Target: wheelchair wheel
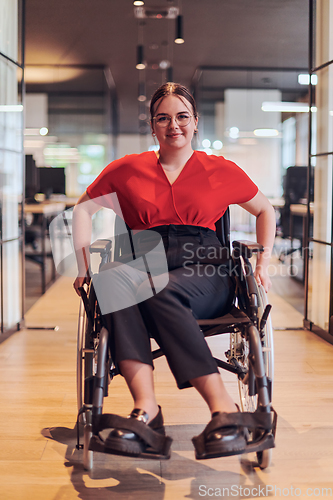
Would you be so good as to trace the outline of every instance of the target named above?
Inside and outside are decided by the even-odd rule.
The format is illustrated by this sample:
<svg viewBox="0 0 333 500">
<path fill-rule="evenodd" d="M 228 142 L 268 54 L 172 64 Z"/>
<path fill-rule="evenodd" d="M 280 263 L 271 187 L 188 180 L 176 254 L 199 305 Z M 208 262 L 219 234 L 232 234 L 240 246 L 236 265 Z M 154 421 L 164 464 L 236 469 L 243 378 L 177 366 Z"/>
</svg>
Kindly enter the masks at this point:
<svg viewBox="0 0 333 500">
<path fill-rule="evenodd" d="M 263 349 L 264 357 L 264 361 L 266 369 L 266 375 L 269 380 L 271 384 L 270 391 L 270 396 L 272 401 L 273 393 L 274 367 L 274 351 L 273 330 L 271 317 L 269 314 L 266 325 L 264 329 Z M 267 295 L 262 285 L 261 284 L 259 288 L 260 300 L 261 304 L 259 309 L 259 313 L 260 319 L 268 303 Z"/>
<path fill-rule="evenodd" d="M 258 465 L 262 470 L 267 468 L 271 465 L 272 459 L 272 452 L 273 452 L 272 448 L 265 450 L 256 453 Z"/>
<path fill-rule="evenodd" d="M 269 314 L 264 332 L 264 341 L 263 350 L 264 362 L 266 369 L 266 375 L 270 383 L 270 396 L 272 401 L 273 393 L 274 367 L 274 352 L 273 331 L 271 317 Z M 258 464 L 261 469 L 265 469 L 271 465 L 273 449 L 268 449 L 256 453 Z M 262 285 L 260 285 L 259 289 L 261 304 L 261 309 L 259 310 L 260 318 L 268 302 L 267 299 L 267 295 Z"/>
<path fill-rule="evenodd" d="M 92 469 L 93 465 L 93 451 L 89 450 L 89 446 L 90 440 L 93 434 L 92 429 L 92 413 L 90 409 L 85 412 L 85 414 L 86 422 L 84 426 L 83 450 L 83 465 L 84 469 L 89 471 Z"/>
<path fill-rule="evenodd" d="M 258 399 L 255 389 L 255 381 L 254 376 L 249 359 L 249 342 L 238 334 L 237 343 L 238 362 L 243 366 L 247 373 L 243 380 L 238 378 L 239 392 L 242 411 L 253 412 L 257 409 Z M 270 390 L 270 397 L 272 401 L 274 370 L 274 355 L 273 332 L 271 317 L 269 316 L 263 332 L 262 347 L 263 356 L 266 375 L 269 382 Z M 269 467 L 272 457 L 272 449 L 268 449 L 256 453 L 258 465 L 262 469 Z M 258 316 L 260 321 L 266 306 L 268 304 L 266 292 L 261 284 L 258 288 L 259 304 Z"/>
<path fill-rule="evenodd" d="M 89 400 L 91 396 L 92 382 L 94 376 L 96 372 L 97 349 L 98 349 L 99 338 L 98 333 L 94 332 L 95 327 L 87 317 L 83 301 L 82 299 L 80 303 L 78 324 L 77 345 L 77 405 L 78 413 L 84 405 L 92 403 Z M 95 318 L 95 311 L 96 297 L 93 289 L 89 287 L 87 294 L 92 319 Z M 84 413 L 80 416 L 83 417 L 80 421 L 84 424 Z"/>
<path fill-rule="evenodd" d="M 84 306 L 83 299 L 80 303 L 78 326 L 77 343 L 77 406 L 79 415 L 79 424 L 83 424 L 83 464 L 85 470 L 91 470 L 93 465 L 93 452 L 88 449 L 90 440 L 92 436 L 92 399 L 93 381 L 97 368 L 97 352 L 99 340 L 94 331 L 94 326 L 88 318 Z M 96 302 L 94 290 L 90 287 L 87 294 L 92 319 L 95 315 L 95 304 Z"/>
<path fill-rule="evenodd" d="M 87 325 L 87 320 L 84 308 L 83 302 L 81 299 L 79 310 L 78 328 L 77 337 L 77 368 L 76 372 L 77 386 L 77 411 L 79 412 L 83 405 L 83 401 L 84 393 L 83 389 L 84 385 L 83 381 L 84 363 L 84 350 L 85 333 Z M 79 418 L 79 423 L 85 423 L 85 415 L 81 414 Z"/>
<path fill-rule="evenodd" d="M 257 406 L 257 395 L 255 394 L 254 379 L 249 360 L 249 342 L 238 333 L 237 344 L 237 361 L 243 366 L 247 373 L 243 380 L 241 379 L 238 380 L 240 400 L 241 404 L 241 410 L 252 412 L 256 410 Z M 272 399 L 274 369 L 274 358 L 273 331 L 271 318 L 269 315 L 264 331 L 264 335 L 262 339 L 262 348 L 266 375 L 270 384 L 270 394 Z M 258 288 L 259 306 L 258 316 L 260 321 L 267 304 L 268 304 L 266 292 L 261 284 Z"/>
</svg>

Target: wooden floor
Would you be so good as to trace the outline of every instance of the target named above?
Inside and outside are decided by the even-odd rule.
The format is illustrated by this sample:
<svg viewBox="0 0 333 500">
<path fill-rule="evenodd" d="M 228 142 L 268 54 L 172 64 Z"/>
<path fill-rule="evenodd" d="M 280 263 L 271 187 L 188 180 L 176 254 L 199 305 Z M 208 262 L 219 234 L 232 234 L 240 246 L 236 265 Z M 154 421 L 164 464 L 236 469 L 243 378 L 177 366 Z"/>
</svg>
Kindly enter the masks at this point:
<svg viewBox="0 0 333 500">
<path fill-rule="evenodd" d="M 95 467 L 91 473 L 84 472 L 82 465 L 82 451 L 75 450 L 76 390 L 76 327 L 78 312 L 78 300 L 73 291 L 70 278 L 60 278 L 28 312 L 26 321 L 29 328 L 16 333 L 0 344 L 0 392 L 2 403 L 0 418 L 0 500 L 67 500 L 79 498 L 84 500 L 125 499 L 153 500 L 214 497 L 247 498 L 269 497 L 283 498 L 315 496 L 320 498 L 333 495 L 333 347 L 309 332 L 300 329 L 303 316 L 275 293 L 270 293 L 270 300 L 273 304 L 273 322 L 275 326 L 275 372 L 274 405 L 279 415 L 276 443 L 271 467 L 263 471 L 250 465 L 252 457 L 231 457 L 202 461 L 195 461 L 191 437 L 200 433 L 209 419 L 209 413 L 200 397 L 192 389 L 178 390 L 163 358 L 156 362 L 155 378 L 158 401 L 162 406 L 168 433 L 174 439 L 170 461 L 141 460 L 99 454 L 95 453 Z M 121 377 L 117 377 L 112 383 L 112 391 L 104 410 L 125 415 L 131 410 L 131 399 Z M 226 336 L 212 339 L 210 343 L 216 354 L 226 351 L 228 340 Z M 236 380 L 228 373 L 224 378 L 231 393 L 237 402 L 238 397 Z M 286 326 L 296 330 L 283 330 Z"/>
</svg>

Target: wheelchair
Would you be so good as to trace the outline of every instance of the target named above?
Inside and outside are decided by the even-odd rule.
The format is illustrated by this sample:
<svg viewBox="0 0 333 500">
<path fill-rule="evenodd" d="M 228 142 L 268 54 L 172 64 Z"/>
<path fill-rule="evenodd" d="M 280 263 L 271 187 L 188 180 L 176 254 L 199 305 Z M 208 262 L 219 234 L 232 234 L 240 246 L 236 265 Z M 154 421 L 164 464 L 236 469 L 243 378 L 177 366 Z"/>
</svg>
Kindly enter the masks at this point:
<svg viewBox="0 0 333 500">
<path fill-rule="evenodd" d="M 236 284 L 236 292 L 234 302 L 228 314 L 214 319 L 197 320 L 204 336 L 208 337 L 227 333 L 230 337 L 230 347 L 225 353 L 225 360 L 215 359 L 219 368 L 232 372 L 237 377 L 239 389 L 240 403 L 239 424 L 247 427 L 250 436 L 244 453 L 256 453 L 256 464 L 263 470 L 271 464 L 272 452 L 275 437 L 277 416 L 272 406 L 274 363 L 273 330 L 270 315 L 271 306 L 267 302 L 267 297 L 263 287 L 258 285 L 254 277 L 250 259 L 263 249 L 258 243 L 246 241 L 233 241 L 231 257 Z M 112 378 L 118 374 L 111 357 L 109 333 L 103 325 L 103 320 L 92 281 L 89 286 L 82 287 L 79 314 L 77 340 L 77 405 L 78 409 L 77 432 L 77 449 L 83 449 L 83 465 L 86 470 L 92 470 L 94 451 L 104 451 L 96 445 L 96 436 L 100 429 L 95 422 L 107 421 L 107 415 L 103 414 L 103 400 L 108 394 L 108 388 Z M 121 254 L 122 241 L 120 236 L 115 244 L 111 240 L 98 239 L 89 248 L 91 254 L 98 254 L 101 267 L 112 260 L 116 261 Z M 216 233 L 223 246 L 230 249 L 229 210 L 216 224 Z M 160 348 L 152 352 L 153 360 L 164 354 Z M 80 443 L 80 432 L 83 426 L 83 443 Z M 200 449 L 200 438 L 197 444 Z M 211 458 L 203 456 L 196 458 Z"/>
</svg>

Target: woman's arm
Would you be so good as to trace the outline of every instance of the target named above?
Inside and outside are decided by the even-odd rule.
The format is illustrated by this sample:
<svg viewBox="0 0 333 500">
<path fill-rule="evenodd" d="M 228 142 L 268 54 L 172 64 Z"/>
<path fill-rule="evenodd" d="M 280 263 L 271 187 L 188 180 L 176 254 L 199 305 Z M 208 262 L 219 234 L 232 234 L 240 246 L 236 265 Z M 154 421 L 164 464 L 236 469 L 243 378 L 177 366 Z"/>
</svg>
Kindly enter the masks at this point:
<svg viewBox="0 0 333 500">
<path fill-rule="evenodd" d="M 89 272 L 90 258 L 89 247 L 91 243 L 92 225 L 92 215 L 98 211 L 101 207 L 94 202 L 86 192 L 79 198 L 73 212 L 73 238 L 74 248 L 76 256 L 78 268 L 78 275 L 73 284 L 75 290 L 78 295 L 80 295 L 78 290 L 84 283 L 88 283 L 90 280 Z"/>
<path fill-rule="evenodd" d="M 262 284 L 266 292 L 267 292 L 271 285 L 271 281 L 268 274 L 268 267 L 274 242 L 276 227 L 275 213 L 273 207 L 265 196 L 259 191 L 250 201 L 239 205 L 243 208 L 256 217 L 256 226 L 257 242 L 264 246 L 264 252 L 258 254 L 257 264 L 255 270 L 255 276 L 258 284 Z"/>
</svg>

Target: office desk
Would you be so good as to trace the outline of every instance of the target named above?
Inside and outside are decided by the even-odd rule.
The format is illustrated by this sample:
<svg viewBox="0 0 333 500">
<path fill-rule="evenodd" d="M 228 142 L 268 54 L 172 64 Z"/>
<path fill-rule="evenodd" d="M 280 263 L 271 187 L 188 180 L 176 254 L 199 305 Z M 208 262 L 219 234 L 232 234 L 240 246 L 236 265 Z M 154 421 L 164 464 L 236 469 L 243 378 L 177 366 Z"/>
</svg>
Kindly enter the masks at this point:
<svg viewBox="0 0 333 500">
<path fill-rule="evenodd" d="M 285 201 L 283 197 L 276 197 L 274 198 L 268 198 L 269 201 L 273 207 L 275 212 L 276 226 L 276 232 L 277 236 L 279 236 L 283 234 L 283 232 L 281 226 L 282 209 L 284 208 L 285 202 Z"/>
<path fill-rule="evenodd" d="M 293 227 L 294 223 L 294 217 L 298 216 L 303 218 L 303 228 L 302 247 L 301 252 L 303 263 L 303 273 L 302 280 L 304 283 L 305 275 L 305 268 L 304 247 L 304 243 L 306 240 L 306 234 L 307 230 L 306 223 L 307 209 L 307 205 L 301 204 L 290 204 L 290 231 L 291 247 L 291 251 L 293 251 L 294 229 Z M 310 206 L 310 218 L 312 218 L 314 211 L 314 205 L 311 201 Z M 290 264 L 291 266 L 291 274 L 292 276 L 293 263 L 293 252 L 290 256 L 291 258 Z M 297 275 L 293 275 L 295 277 Z"/>
<path fill-rule="evenodd" d="M 48 224 L 52 219 L 66 208 L 66 204 L 63 202 L 45 202 L 37 204 L 24 204 L 24 214 L 39 215 L 41 220 L 40 224 L 41 234 L 41 251 L 34 251 L 25 255 L 41 265 L 42 283 L 42 294 L 44 294 L 46 289 L 46 261 L 47 257 L 52 257 L 52 255 L 46 251 L 46 244 L 48 236 Z M 52 279 L 55 280 L 55 268 L 52 259 Z"/>
<path fill-rule="evenodd" d="M 269 201 L 274 208 L 277 209 L 283 208 L 285 204 L 285 201 L 283 197 L 275 197 L 273 198 L 268 198 Z"/>
<path fill-rule="evenodd" d="M 66 209 L 68 209 L 74 206 L 77 202 L 79 198 L 80 197 L 68 197 L 64 195 L 51 195 L 51 196 L 47 203 L 63 203 L 66 205 Z"/>
</svg>

